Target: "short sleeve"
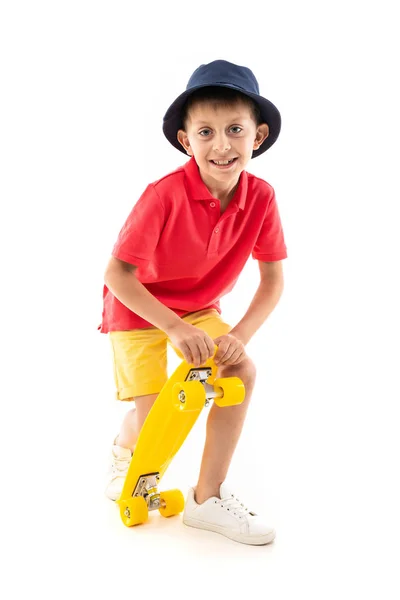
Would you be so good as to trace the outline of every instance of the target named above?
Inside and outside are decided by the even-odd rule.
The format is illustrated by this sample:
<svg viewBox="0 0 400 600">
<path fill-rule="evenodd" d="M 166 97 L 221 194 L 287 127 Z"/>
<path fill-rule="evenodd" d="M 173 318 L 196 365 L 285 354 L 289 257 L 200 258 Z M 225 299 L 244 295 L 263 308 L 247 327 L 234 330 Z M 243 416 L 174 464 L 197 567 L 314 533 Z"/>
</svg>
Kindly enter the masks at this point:
<svg viewBox="0 0 400 600">
<path fill-rule="evenodd" d="M 153 183 L 149 185 L 134 206 L 119 234 L 115 245 L 112 252 L 113 256 L 128 263 L 140 266 L 148 262 L 152 257 L 159 240 L 164 224 L 164 207 L 162 202 L 155 189 Z"/>
<path fill-rule="evenodd" d="M 280 217 L 277 205 L 274 191 L 273 191 L 259 235 L 253 249 L 252 254 L 252 258 L 266 262 L 272 262 L 281 260 L 287 257 L 287 251 Z"/>
</svg>

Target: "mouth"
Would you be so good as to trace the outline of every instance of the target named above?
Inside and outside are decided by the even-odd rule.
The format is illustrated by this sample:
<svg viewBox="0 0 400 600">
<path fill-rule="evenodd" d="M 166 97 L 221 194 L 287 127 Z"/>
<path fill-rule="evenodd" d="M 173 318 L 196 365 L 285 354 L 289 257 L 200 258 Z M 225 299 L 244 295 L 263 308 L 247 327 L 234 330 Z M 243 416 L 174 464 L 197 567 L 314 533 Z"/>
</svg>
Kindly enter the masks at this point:
<svg viewBox="0 0 400 600">
<path fill-rule="evenodd" d="M 214 166 L 219 169 L 228 169 L 237 161 L 237 157 L 231 159 L 217 160 L 210 160 L 209 162 Z"/>
</svg>

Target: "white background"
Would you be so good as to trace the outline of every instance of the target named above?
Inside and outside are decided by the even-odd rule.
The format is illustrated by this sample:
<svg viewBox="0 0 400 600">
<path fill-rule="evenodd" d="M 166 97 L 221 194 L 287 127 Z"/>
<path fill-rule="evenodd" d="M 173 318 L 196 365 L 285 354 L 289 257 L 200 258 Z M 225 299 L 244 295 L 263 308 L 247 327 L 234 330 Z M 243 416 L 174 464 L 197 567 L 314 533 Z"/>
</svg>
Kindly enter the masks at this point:
<svg viewBox="0 0 400 600">
<path fill-rule="evenodd" d="M 136 597 L 147 592 L 197 598 L 257 596 L 274 599 L 399 598 L 399 451 L 399 235 L 399 143 L 398 35 L 393 2 L 289 2 L 111 2 L 69 1 L 3 2 L 0 14 L 1 148 L 1 492 L 2 596 L 7 598 Z M 103 495 L 110 446 L 127 407 L 115 401 L 108 338 L 98 332 L 104 269 L 120 227 L 146 185 L 186 162 L 161 133 L 162 116 L 199 65 L 220 58 L 250 67 L 258 78 L 261 93 L 277 105 L 282 115 L 282 135 L 270 151 L 248 164 L 248 170 L 274 185 L 290 257 L 284 262 L 285 290 L 277 309 L 247 347 L 258 368 L 258 382 L 247 421 L 228 478 L 237 493 L 278 530 L 274 545 L 259 548 L 241 545 L 214 534 L 183 527 L 179 518 L 165 520 L 153 512 L 147 526 L 125 529 L 115 507 Z M 205 412 L 165 476 L 165 485 L 185 490 L 196 481 L 204 437 Z M 225 318 L 234 325 L 243 315 L 259 283 L 257 264 L 250 260 L 233 292 L 221 302 Z"/>
</svg>

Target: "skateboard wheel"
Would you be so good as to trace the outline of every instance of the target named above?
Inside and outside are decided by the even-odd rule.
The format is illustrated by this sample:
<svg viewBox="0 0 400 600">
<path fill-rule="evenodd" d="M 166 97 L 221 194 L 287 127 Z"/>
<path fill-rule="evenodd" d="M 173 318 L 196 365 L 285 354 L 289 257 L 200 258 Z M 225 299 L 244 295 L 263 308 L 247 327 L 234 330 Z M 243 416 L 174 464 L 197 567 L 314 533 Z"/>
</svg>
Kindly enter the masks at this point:
<svg viewBox="0 0 400 600">
<path fill-rule="evenodd" d="M 160 493 L 160 500 L 162 505 L 159 509 L 160 514 L 164 517 L 168 517 L 179 514 L 183 511 L 185 503 L 184 497 L 181 491 L 176 489 Z"/>
<path fill-rule="evenodd" d="M 148 518 L 148 509 L 147 504 L 145 500 L 142 496 L 129 498 L 125 500 L 119 501 L 120 513 L 121 518 L 124 524 L 128 527 L 134 526 L 146 522 Z"/>
<path fill-rule="evenodd" d="M 189 381 L 187 382 L 179 382 L 174 385 L 172 389 L 173 406 L 178 410 L 191 411 L 201 410 L 204 406 L 206 397 L 203 385 L 200 381 Z"/>
<path fill-rule="evenodd" d="M 214 389 L 218 394 L 223 393 L 223 396 L 215 397 L 214 400 L 215 404 L 220 407 L 223 407 L 241 404 L 245 397 L 245 388 L 243 383 L 239 377 L 227 377 L 225 378 L 219 378 L 214 380 Z"/>
</svg>

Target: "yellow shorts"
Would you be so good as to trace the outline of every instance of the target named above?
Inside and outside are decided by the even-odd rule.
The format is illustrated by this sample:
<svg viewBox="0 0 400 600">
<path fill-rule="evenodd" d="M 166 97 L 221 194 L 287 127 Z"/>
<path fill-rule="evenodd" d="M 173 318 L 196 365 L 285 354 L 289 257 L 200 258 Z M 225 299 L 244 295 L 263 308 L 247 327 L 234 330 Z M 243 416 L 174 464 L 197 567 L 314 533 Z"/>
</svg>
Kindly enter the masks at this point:
<svg viewBox="0 0 400 600">
<path fill-rule="evenodd" d="M 110 332 L 110 339 L 113 353 L 114 371 L 114 377 L 117 390 L 116 396 L 117 400 L 129 400 L 137 396 L 159 393 L 168 378 L 167 367 L 167 343 L 169 343 L 179 357 L 183 358 L 181 352 L 173 346 L 165 333 L 156 327 L 150 328 Z M 228 333 L 233 328 L 223 321 L 217 310 L 213 309 L 207 309 L 185 315 L 182 320 L 204 331 L 213 339 Z"/>
</svg>

